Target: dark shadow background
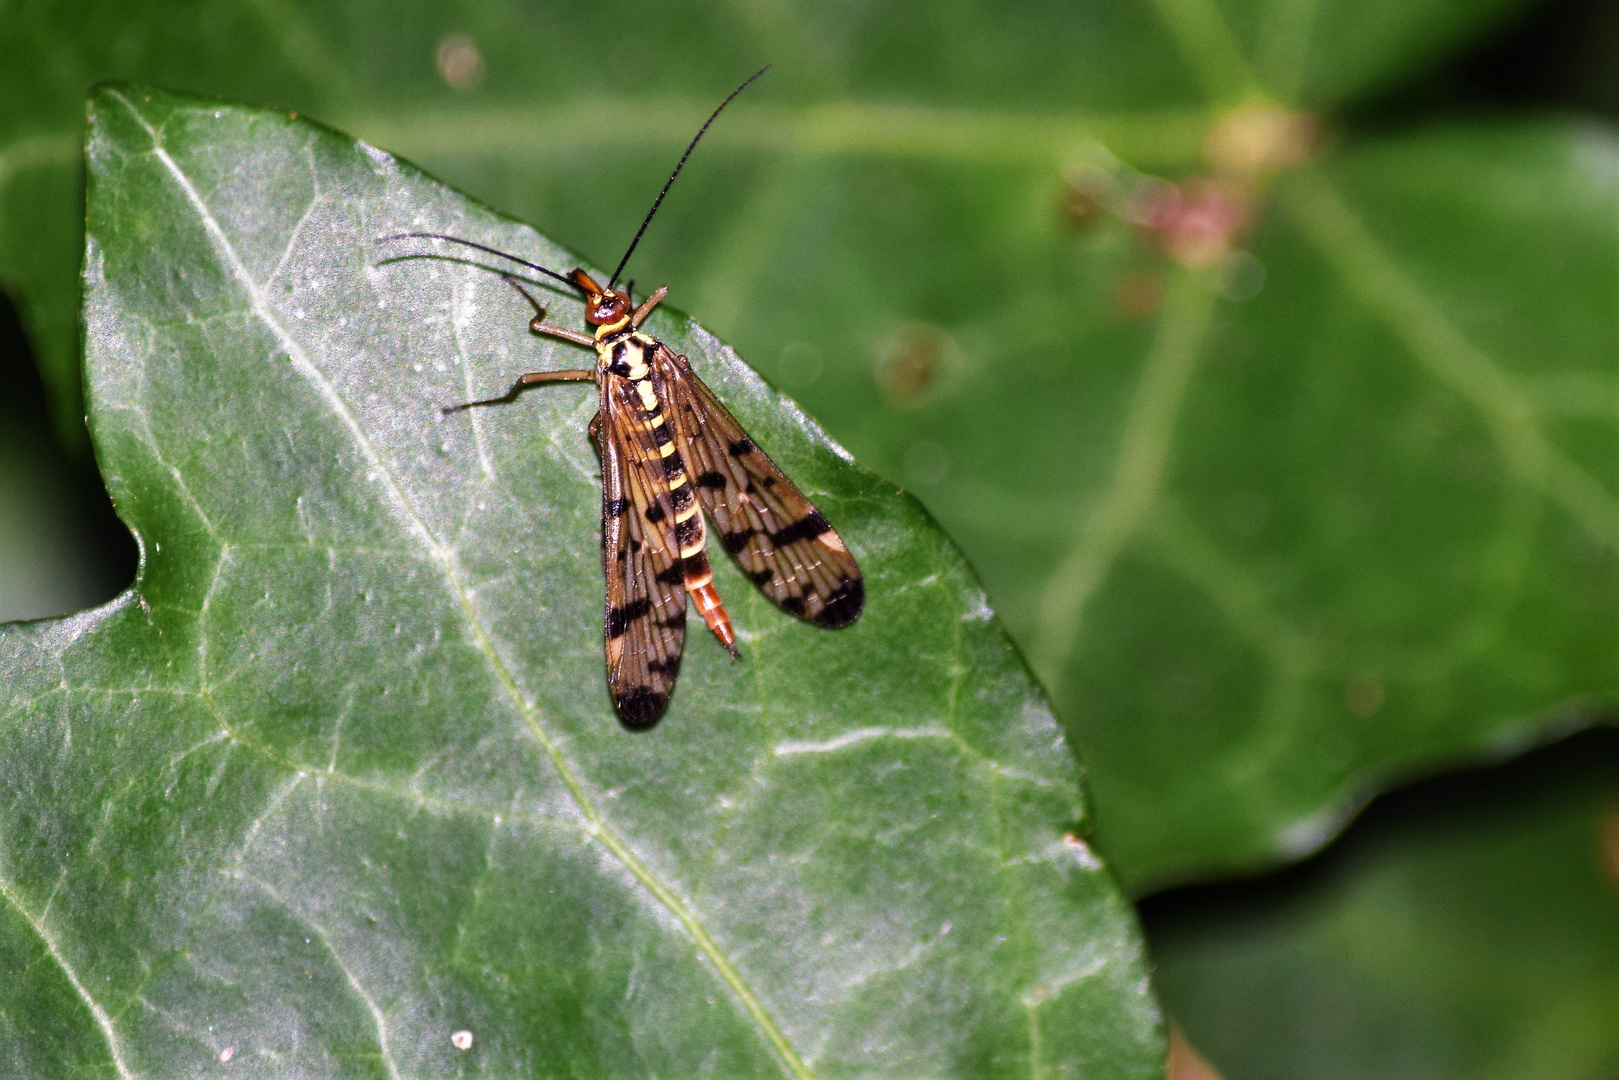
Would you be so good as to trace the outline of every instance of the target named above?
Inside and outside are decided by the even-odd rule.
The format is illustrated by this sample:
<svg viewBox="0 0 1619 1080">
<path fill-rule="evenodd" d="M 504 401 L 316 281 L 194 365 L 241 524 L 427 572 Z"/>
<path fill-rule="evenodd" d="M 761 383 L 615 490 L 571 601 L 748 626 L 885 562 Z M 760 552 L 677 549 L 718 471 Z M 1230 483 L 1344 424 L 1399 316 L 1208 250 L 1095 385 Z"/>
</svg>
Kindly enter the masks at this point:
<svg viewBox="0 0 1619 1080">
<path fill-rule="evenodd" d="M 1619 119 L 1619 5 L 1609 0 L 1552 0 L 1526 12 L 1522 18 L 1485 37 L 1473 49 L 1354 110 L 1347 118 L 1350 125 L 1369 128 L 1406 123 L 1421 116 L 1482 110 L 1563 108 Z"/>
<path fill-rule="evenodd" d="M 137 555 L 134 540 L 118 520 L 93 461 L 71 459 L 53 438 L 43 386 L 14 305 L 8 297 L 0 293 L 0 621 L 55 616 L 90 607 L 110 599 L 133 581 Z"/>
<path fill-rule="evenodd" d="M 1141 905 L 1162 1000 L 1193 1042 L 1231 1080 L 1419 1080 L 1432 1075 L 1510 1076 L 1515 1041 L 1526 1026 L 1548 1041 L 1569 1033 L 1558 1013 L 1578 1013 L 1619 970 L 1619 730 L 1596 728 L 1496 767 L 1426 780 L 1380 797 L 1337 842 L 1313 859 L 1258 880 L 1187 887 L 1150 898 Z M 1619 1059 L 1610 1057 L 1589 1074 L 1573 1064 L 1575 1049 L 1568 1073 L 1524 1075 L 1523 1080 L 1586 1080 L 1619 1076 Z M 1502 1023 L 1502 1007 L 1510 1001 L 1522 1011 Z"/>
</svg>

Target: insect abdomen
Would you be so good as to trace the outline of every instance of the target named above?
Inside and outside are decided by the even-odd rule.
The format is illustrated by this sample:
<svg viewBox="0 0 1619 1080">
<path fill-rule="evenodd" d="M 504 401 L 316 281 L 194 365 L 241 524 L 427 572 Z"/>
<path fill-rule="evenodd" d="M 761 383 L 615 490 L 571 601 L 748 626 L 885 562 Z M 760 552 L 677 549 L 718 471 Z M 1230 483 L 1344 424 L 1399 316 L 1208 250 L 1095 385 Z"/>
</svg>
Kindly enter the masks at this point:
<svg viewBox="0 0 1619 1080">
<path fill-rule="evenodd" d="M 673 531 L 682 566 L 685 589 L 697 607 L 709 629 L 726 649 L 735 655 L 735 637 L 731 622 L 712 580 L 712 571 L 706 555 L 706 526 L 682 458 L 673 440 L 661 402 L 650 379 L 635 381 L 637 396 L 649 416 L 647 421 L 662 462 L 651 471 L 662 479 L 674 510 Z"/>
<path fill-rule="evenodd" d="M 685 575 L 685 588 L 695 603 L 707 626 L 724 647 L 734 655 L 736 651 L 733 627 L 719 595 L 712 582 L 712 572 L 705 553 L 700 552 L 683 560 Z"/>
</svg>

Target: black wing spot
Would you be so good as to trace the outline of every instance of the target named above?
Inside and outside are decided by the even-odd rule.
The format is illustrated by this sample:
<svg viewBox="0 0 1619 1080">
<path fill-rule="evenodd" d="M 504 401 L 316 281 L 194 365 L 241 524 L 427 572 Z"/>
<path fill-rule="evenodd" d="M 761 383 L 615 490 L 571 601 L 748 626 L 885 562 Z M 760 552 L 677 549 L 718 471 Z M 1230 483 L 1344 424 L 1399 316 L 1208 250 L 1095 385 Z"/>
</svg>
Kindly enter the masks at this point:
<svg viewBox="0 0 1619 1080">
<path fill-rule="evenodd" d="M 643 545 L 641 541 L 632 537 L 629 539 L 630 551 L 638 553 L 641 549 Z"/>
<path fill-rule="evenodd" d="M 665 711 L 669 702 L 669 695 L 644 685 L 638 685 L 627 688 L 615 700 L 616 709 L 625 725 L 634 728 L 645 728 L 655 723 Z"/>
<path fill-rule="evenodd" d="M 651 610 L 651 600 L 646 597 L 642 597 L 626 605 L 608 609 L 605 623 L 606 635 L 609 640 L 623 636 L 627 631 L 631 623 L 647 616 Z"/>
<path fill-rule="evenodd" d="M 750 453 L 755 449 L 754 444 L 749 438 L 743 438 L 734 442 L 730 443 L 728 449 L 730 454 L 735 457 L 741 457 Z"/>
<path fill-rule="evenodd" d="M 730 554 L 735 555 L 742 551 L 747 545 L 751 538 L 757 535 L 758 530 L 750 527 L 744 529 L 721 533 L 720 538 L 722 544 Z"/>
<path fill-rule="evenodd" d="M 802 596 L 791 595 L 784 598 L 779 602 L 781 607 L 790 614 L 800 617 L 804 616 L 806 612 L 806 606 Z"/>
<path fill-rule="evenodd" d="M 607 501 L 604 507 L 604 513 L 610 518 L 618 518 L 626 511 L 629 505 L 628 499 L 621 497 Z"/>
<path fill-rule="evenodd" d="M 650 661 L 646 666 L 648 671 L 657 674 L 667 674 L 673 677 L 678 671 L 681 658 L 677 656 L 666 660 L 658 660 Z"/>
<path fill-rule="evenodd" d="M 776 477 L 767 475 L 762 478 L 762 482 L 767 489 L 775 487 L 776 482 Z"/>
<path fill-rule="evenodd" d="M 750 573 L 747 576 L 758 586 L 762 587 L 769 583 L 775 576 L 775 571 L 768 566 L 758 571 Z"/>
<path fill-rule="evenodd" d="M 697 486 L 711 490 L 720 490 L 726 487 L 728 481 L 724 475 L 716 471 L 708 471 L 697 476 L 695 482 Z"/>
<path fill-rule="evenodd" d="M 831 530 L 831 525 L 819 511 L 812 509 L 806 516 L 769 536 L 774 546 L 780 547 L 799 541 L 814 539 Z"/>
<path fill-rule="evenodd" d="M 628 552 L 622 547 L 617 550 L 616 557 L 617 561 L 622 562 L 626 562 Z"/>
<path fill-rule="evenodd" d="M 653 505 L 649 506 L 645 512 L 645 516 L 648 521 L 654 523 L 662 521 L 666 515 L 663 507 L 659 504 L 654 503 Z"/>
<path fill-rule="evenodd" d="M 854 622 L 862 612 L 864 596 L 863 580 L 859 578 L 845 579 L 826 599 L 823 608 L 812 620 L 818 625 L 833 628 L 846 626 Z"/>
<path fill-rule="evenodd" d="M 685 571 L 682 563 L 676 562 L 658 573 L 655 580 L 666 585 L 684 584 L 685 576 Z"/>
<path fill-rule="evenodd" d="M 667 619 L 658 621 L 657 625 L 666 629 L 674 630 L 683 628 L 687 621 L 687 610 L 683 607 L 672 613 Z"/>
</svg>

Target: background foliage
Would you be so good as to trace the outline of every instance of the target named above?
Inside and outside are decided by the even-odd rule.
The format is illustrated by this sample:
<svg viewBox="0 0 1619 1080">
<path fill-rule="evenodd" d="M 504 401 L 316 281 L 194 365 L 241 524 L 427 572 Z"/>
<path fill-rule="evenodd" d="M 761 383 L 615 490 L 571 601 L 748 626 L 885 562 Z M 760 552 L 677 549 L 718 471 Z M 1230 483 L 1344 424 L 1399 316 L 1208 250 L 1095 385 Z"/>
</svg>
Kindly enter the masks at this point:
<svg viewBox="0 0 1619 1080">
<path fill-rule="evenodd" d="M 719 126 L 636 261 L 636 276 L 659 283 L 820 419 L 862 460 L 913 489 L 965 548 L 1050 692 L 1088 769 L 1100 824 L 1096 842 L 1137 892 L 1309 854 L 1373 791 L 1405 776 L 1508 753 L 1603 715 L 1614 699 L 1615 536 L 1615 142 L 1610 125 L 1560 109 L 1504 109 L 1472 89 L 1478 67 L 1510 65 L 1526 28 L 1554 45 L 1565 90 L 1602 39 L 1595 14 L 1531 23 L 1510 4 L 1143 1 L 996 12 L 933 5 L 836 12 L 765 3 L 728 9 L 658 5 L 603 28 L 584 9 L 471 4 L 409 11 L 235 4 L 9 8 L 0 23 L 9 64 L 0 84 L 0 261 L 50 389 L 55 427 L 80 456 L 74 376 L 78 200 L 75 159 L 85 86 L 110 75 L 302 110 L 397 152 L 603 262 L 618 253 L 669 159 L 719 93 L 763 58 L 779 67 Z M 1328 122 L 1312 163 L 1249 184 L 1251 229 L 1226 233 L 1250 257 L 1199 270 L 1136 213 L 1139 178 L 1219 172 L 1205 135 L 1234 108 L 1258 101 L 1314 111 Z M 1221 979 L 1166 981 L 1170 1009 L 1230 1037 L 1198 1040 L 1238 1064 L 1233 1040 L 1273 1046 L 1266 1013 L 1219 1012 L 1246 985 L 1229 966 Z M 1473 68 L 1432 73 L 1491 28 L 1499 36 Z M 1611 914 L 1604 877 L 1563 882 Z M 1467 1075 L 1467 1060 L 1439 1049 L 1424 1060 Z M 1160 948 L 1166 972 L 1185 939 L 1165 930 Z"/>
</svg>

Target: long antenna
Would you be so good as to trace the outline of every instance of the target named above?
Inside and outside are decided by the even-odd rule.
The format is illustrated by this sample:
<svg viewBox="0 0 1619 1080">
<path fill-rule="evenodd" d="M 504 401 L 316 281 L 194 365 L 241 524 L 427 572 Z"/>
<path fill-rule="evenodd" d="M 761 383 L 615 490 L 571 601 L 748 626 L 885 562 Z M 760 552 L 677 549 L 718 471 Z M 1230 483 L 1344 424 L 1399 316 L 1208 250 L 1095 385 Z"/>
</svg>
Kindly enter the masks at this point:
<svg viewBox="0 0 1619 1080">
<path fill-rule="evenodd" d="M 613 288 L 667 193 L 700 139 L 723 109 L 744 90 L 767 71 L 772 66 L 767 64 L 743 82 L 725 98 L 704 123 L 687 147 L 674 170 L 658 195 L 609 281 L 608 288 Z"/>
<path fill-rule="evenodd" d="M 477 250 L 499 257 L 546 275 L 572 288 L 578 287 L 570 278 L 540 265 L 491 247 L 450 235 L 424 232 L 406 232 L 377 238 L 377 242 L 389 241 L 407 238 L 429 238 L 446 241 Z"/>
</svg>

